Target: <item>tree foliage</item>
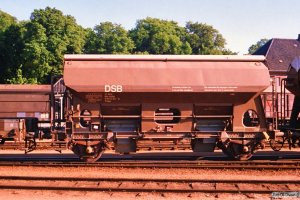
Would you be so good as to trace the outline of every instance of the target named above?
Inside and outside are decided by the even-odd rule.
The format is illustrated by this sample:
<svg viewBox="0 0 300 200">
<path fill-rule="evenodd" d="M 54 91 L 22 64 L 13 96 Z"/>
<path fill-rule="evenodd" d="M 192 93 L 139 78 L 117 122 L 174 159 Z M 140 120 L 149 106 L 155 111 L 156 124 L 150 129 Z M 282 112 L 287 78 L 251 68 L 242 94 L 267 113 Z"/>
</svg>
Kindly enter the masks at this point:
<svg viewBox="0 0 300 200">
<path fill-rule="evenodd" d="M 0 10 L 0 81 L 4 79 L 8 66 L 11 61 L 11 59 L 9 58 L 7 59 L 8 54 L 12 47 L 7 45 L 10 43 L 12 44 L 12 40 L 10 40 L 16 36 L 7 34 L 8 30 L 12 25 L 16 25 L 17 23 L 16 19 L 12 16 Z"/>
<path fill-rule="evenodd" d="M 45 9 L 34 10 L 30 18 L 29 26 L 33 27 L 35 31 L 28 35 L 30 39 L 28 40 L 26 48 L 28 47 L 25 52 L 26 58 L 35 57 L 34 62 L 28 63 L 23 67 L 27 67 L 35 69 L 33 74 L 42 73 L 38 78 L 38 82 L 46 82 L 46 79 L 55 74 L 59 74 L 62 72 L 63 56 L 65 54 L 76 54 L 81 53 L 85 42 L 85 35 L 86 33 L 84 29 L 76 23 L 74 17 L 67 15 L 65 15 L 60 11 L 54 8 L 48 7 Z M 29 27 L 28 31 L 32 31 Z M 30 62 L 28 58 L 27 61 Z"/>
<path fill-rule="evenodd" d="M 185 27 L 179 26 L 177 22 L 147 17 L 148 18 L 138 20 L 135 27 L 128 31 L 120 25 L 109 22 L 103 22 L 96 25 L 93 29 L 89 28 L 85 29 L 78 25 L 73 17 L 69 15 L 64 15 L 61 11 L 54 8 L 47 7 L 44 9 L 38 9 L 33 11 L 29 19 L 31 20 L 18 22 L 14 17 L 0 10 L 0 83 L 49 83 L 51 75 L 62 74 L 63 58 L 64 54 L 77 54 L 81 53 L 104 54 L 236 54 L 225 47 L 226 41 L 220 33 L 210 25 L 199 23 L 188 22 Z"/>
<path fill-rule="evenodd" d="M 4 12 L 0 10 L 0 33 L 4 31 L 10 26 L 13 24 L 15 24 L 17 22 L 16 18 L 12 16 L 7 13 Z"/>
<path fill-rule="evenodd" d="M 222 55 L 223 54 L 236 54 L 227 49 L 225 49 L 226 42 L 222 35 L 215 29 L 211 26 L 206 24 L 196 22 L 196 23 L 191 22 L 187 22 L 186 25 L 186 29 L 188 33 L 187 41 L 188 41 L 192 49 L 192 54 L 200 54 L 205 55 L 212 54 L 216 55 L 218 54 Z"/>
<path fill-rule="evenodd" d="M 261 47 L 269 41 L 269 39 L 264 38 L 258 41 L 258 42 L 254 44 L 249 47 L 248 52 L 250 54 L 252 54 Z"/>
<path fill-rule="evenodd" d="M 96 26 L 95 26 L 93 30 L 88 30 L 88 34 L 85 47 L 85 53 L 111 54 L 127 54 L 131 53 L 132 49 L 134 48 L 134 44 L 130 37 L 129 38 L 128 33 L 121 25 L 117 24 L 114 24 L 110 22 L 103 22 Z"/>
<path fill-rule="evenodd" d="M 1 83 L 5 83 L 8 78 L 14 77 L 16 73 L 16 69 L 20 66 L 22 62 L 22 58 L 21 56 L 24 45 L 22 38 L 22 26 L 19 24 L 12 24 L 4 31 L 1 37 L 0 48 L 1 55 L 0 66 L 0 73 Z"/>
<path fill-rule="evenodd" d="M 155 18 L 151 18 L 149 17 L 145 19 L 138 20 L 135 28 L 130 31 L 130 35 L 135 43 L 136 47 L 134 52 L 139 52 L 153 54 L 190 54 L 191 50 L 190 46 L 186 39 L 187 34 L 184 28 L 179 26 L 176 22 L 172 21 L 162 20 Z"/>
<path fill-rule="evenodd" d="M 63 55 L 69 53 L 82 53 L 83 46 L 85 42 L 85 30 L 77 24 L 74 18 L 70 16 L 66 16 L 60 11 L 54 8 L 48 7 L 44 9 L 34 10 L 29 21 L 26 21 L 18 23 L 1 23 L 3 24 L 7 24 L 8 28 L 3 32 L 0 43 L 1 55 L 5 61 L 1 63 L 3 77 L 1 77 L 1 82 L 16 82 L 21 79 L 15 76 L 18 74 L 22 74 L 26 80 L 25 82 L 40 83 L 47 83 L 50 81 L 50 77 L 55 74 L 61 74 L 62 70 Z M 10 22 L 13 19 L 8 18 Z"/>
<path fill-rule="evenodd" d="M 45 78 L 51 73 L 52 68 L 58 67 L 54 65 L 51 67 L 50 59 L 51 52 L 47 48 L 47 43 L 48 39 L 46 33 L 46 29 L 40 24 L 36 22 L 29 22 L 24 25 L 25 30 L 24 31 L 24 37 L 23 39 L 24 43 L 24 47 L 22 53 L 23 63 L 24 67 L 23 67 L 22 71 L 25 77 L 29 78 L 29 80 L 34 80 L 34 82 L 45 82 Z"/>
<path fill-rule="evenodd" d="M 18 69 L 17 67 L 16 73 L 16 76 L 11 78 L 12 79 L 7 79 L 7 83 L 14 84 L 37 84 L 37 79 L 35 78 L 29 78 L 29 79 L 23 76 L 22 67 L 22 65 L 20 65 Z"/>
</svg>

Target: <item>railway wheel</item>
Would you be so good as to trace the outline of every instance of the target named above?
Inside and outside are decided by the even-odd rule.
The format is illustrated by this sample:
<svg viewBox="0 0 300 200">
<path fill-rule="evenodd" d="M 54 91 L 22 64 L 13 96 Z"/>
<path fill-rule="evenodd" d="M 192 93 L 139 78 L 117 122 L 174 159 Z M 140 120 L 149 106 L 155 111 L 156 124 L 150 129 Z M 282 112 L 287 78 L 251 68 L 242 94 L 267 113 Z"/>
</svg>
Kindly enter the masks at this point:
<svg viewBox="0 0 300 200">
<path fill-rule="evenodd" d="M 251 146 L 247 146 L 240 144 L 233 143 L 231 142 L 228 146 L 225 154 L 229 156 L 231 158 L 235 160 L 244 161 L 249 160 L 252 156 L 253 155 L 252 148 Z"/>
<path fill-rule="evenodd" d="M 101 143 L 99 143 L 99 144 L 91 146 L 89 146 L 89 147 L 85 145 L 75 144 L 73 145 L 72 150 L 80 159 L 81 160 L 85 162 L 96 162 L 102 155 L 104 151 L 104 145 Z"/>
<path fill-rule="evenodd" d="M 275 151 L 280 151 L 284 144 L 287 139 L 286 137 L 282 136 L 279 136 L 275 137 L 275 139 L 270 139 L 269 143 L 270 141 L 270 144 L 271 148 Z"/>
</svg>

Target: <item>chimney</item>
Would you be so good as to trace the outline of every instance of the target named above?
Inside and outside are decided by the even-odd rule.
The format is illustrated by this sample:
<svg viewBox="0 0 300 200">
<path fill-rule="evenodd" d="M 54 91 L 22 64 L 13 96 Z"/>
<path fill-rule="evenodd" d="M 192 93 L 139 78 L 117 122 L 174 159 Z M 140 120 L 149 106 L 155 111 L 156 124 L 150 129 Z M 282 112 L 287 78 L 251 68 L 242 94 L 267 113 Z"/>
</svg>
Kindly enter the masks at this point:
<svg viewBox="0 0 300 200">
<path fill-rule="evenodd" d="M 300 41 L 300 34 L 298 34 L 298 39 L 296 40 Z"/>
</svg>

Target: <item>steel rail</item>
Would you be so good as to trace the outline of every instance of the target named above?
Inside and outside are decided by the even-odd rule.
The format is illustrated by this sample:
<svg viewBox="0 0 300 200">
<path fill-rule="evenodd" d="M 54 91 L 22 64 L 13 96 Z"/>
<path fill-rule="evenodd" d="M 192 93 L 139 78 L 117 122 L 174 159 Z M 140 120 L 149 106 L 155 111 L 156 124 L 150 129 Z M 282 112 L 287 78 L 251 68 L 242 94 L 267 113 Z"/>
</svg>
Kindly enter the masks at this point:
<svg viewBox="0 0 300 200">
<path fill-rule="evenodd" d="M 44 161 L 13 161 L 15 162 L 8 161 L 4 161 L 0 162 L 0 166 L 19 166 L 48 167 L 104 167 L 127 168 L 171 168 L 208 169 L 244 169 L 267 170 L 291 170 L 300 169 L 300 161 L 295 161 L 292 160 L 288 161 L 233 161 L 116 161 L 118 162 L 105 161 L 93 163 L 75 162 Z"/>
<path fill-rule="evenodd" d="M 124 182 L 161 182 L 184 183 L 199 183 L 197 182 L 204 183 L 231 183 L 264 184 L 300 184 L 300 179 L 298 180 L 287 180 L 271 179 L 273 180 L 267 179 L 244 179 L 246 180 L 240 179 L 186 179 L 156 178 L 121 178 L 103 177 L 99 178 L 79 177 L 56 177 L 34 176 L 0 176 L 0 180 L 11 180 L 40 181 L 82 181 L 99 182 L 103 181 L 110 182 L 117 182 L 115 181 Z"/>
<path fill-rule="evenodd" d="M 122 192 L 161 192 L 184 193 L 196 192 L 217 193 L 252 193 L 269 194 L 274 191 L 279 192 L 286 192 L 293 191 L 289 186 L 292 188 L 299 188 L 300 180 L 253 180 L 213 179 L 160 179 L 128 178 L 95 178 L 61 177 L 36 177 L 28 176 L 30 177 L 22 176 L 0 176 L 0 189 L 12 189 L 35 190 L 60 190 L 83 191 L 99 191 Z M 247 183 L 247 187 L 242 185 Z"/>
</svg>

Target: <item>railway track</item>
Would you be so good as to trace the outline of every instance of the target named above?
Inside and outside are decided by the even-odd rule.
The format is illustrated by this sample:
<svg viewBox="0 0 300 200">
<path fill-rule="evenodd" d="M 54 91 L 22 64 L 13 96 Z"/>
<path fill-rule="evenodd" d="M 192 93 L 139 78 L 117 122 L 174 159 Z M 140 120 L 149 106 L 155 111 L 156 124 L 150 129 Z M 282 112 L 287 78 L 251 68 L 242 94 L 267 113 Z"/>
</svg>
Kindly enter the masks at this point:
<svg viewBox="0 0 300 200">
<path fill-rule="evenodd" d="M 192 193 L 196 192 L 213 193 L 246 193 L 269 194 L 273 192 L 285 192 L 298 191 L 300 184 L 300 180 L 246 180 L 212 179 L 155 179 L 133 178 L 87 178 L 65 177 L 44 177 L 22 176 L 0 176 L 0 189 L 36 190 L 57 190 L 80 191 L 99 191 L 122 192 L 150 192 L 173 193 Z"/>
<path fill-rule="evenodd" d="M 300 159 L 296 160 L 288 160 L 268 161 L 264 160 L 252 161 L 152 161 L 154 160 L 140 161 L 137 160 L 133 161 L 109 161 L 92 163 L 74 162 L 67 162 L 57 161 L 59 162 L 51 161 L 19 161 L 15 162 L 5 161 L 0 162 L 0 166 L 21 166 L 44 167 L 103 167 L 130 168 L 180 168 L 215 169 L 243 169 L 266 170 L 295 170 L 300 169 Z"/>
</svg>

